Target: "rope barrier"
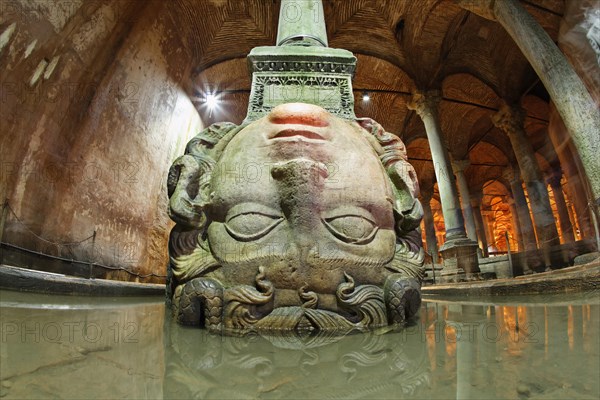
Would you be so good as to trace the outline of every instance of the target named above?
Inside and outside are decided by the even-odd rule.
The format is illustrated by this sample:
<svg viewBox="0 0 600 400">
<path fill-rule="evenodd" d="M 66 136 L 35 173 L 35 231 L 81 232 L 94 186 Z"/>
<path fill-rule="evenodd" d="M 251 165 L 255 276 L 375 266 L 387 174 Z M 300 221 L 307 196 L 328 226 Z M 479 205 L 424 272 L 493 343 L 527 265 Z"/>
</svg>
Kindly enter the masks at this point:
<svg viewBox="0 0 600 400">
<path fill-rule="evenodd" d="M 160 275 L 152 273 L 144 275 L 141 275 L 130 271 L 122 267 L 113 267 L 93 262 L 91 263 L 85 261 L 81 261 L 73 259 L 67 259 L 62 257 L 54 256 L 28 249 L 15 245 L 8 243 L 0 242 L 0 244 L 5 246 L 14 248 L 25 252 L 66 262 L 79 264 L 87 266 L 90 265 L 110 270 L 120 270 L 139 277 L 142 278 L 153 277 L 162 278 L 166 278 L 166 275 Z"/>
<path fill-rule="evenodd" d="M 71 246 L 78 245 L 95 237 L 95 232 L 88 237 L 79 241 L 71 242 L 65 242 L 61 243 L 52 241 L 44 238 L 38 235 L 32 230 L 22 221 L 20 219 L 15 212 L 10 206 L 7 201 L 5 205 L 13 216 L 14 216 L 17 221 L 22 226 L 26 229 L 33 235 L 37 238 L 45 242 L 57 245 L 64 246 Z"/>
<path fill-rule="evenodd" d="M 163 275 L 151 273 L 147 274 L 140 274 L 129 270 L 123 267 L 114 267 L 101 264 L 94 262 L 84 261 L 55 256 L 25 248 L 12 244 L 0 241 L 0 245 L 6 246 L 39 256 L 45 257 L 66 262 L 84 265 L 91 267 L 98 267 L 113 271 L 123 271 L 133 276 L 140 278 L 156 277 L 157 278 L 166 278 L 168 275 Z M 9 205 L 8 201 L 4 201 L 3 208 L 8 210 L 14 217 L 16 221 L 30 233 L 38 239 L 44 242 L 59 246 L 76 246 L 96 237 L 96 232 L 89 236 L 81 240 L 72 242 L 56 242 L 42 237 L 37 234 L 19 218 L 13 209 Z M 0 232 L 0 238 L 2 233 Z"/>
</svg>

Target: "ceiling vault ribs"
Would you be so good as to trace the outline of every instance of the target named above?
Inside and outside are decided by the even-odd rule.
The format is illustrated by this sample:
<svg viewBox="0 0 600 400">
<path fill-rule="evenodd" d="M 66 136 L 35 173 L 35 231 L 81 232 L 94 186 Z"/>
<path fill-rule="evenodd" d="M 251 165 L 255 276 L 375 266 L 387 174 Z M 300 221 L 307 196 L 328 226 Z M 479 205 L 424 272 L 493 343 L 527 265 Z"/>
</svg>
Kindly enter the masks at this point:
<svg viewBox="0 0 600 400">
<path fill-rule="evenodd" d="M 448 57 L 453 48 L 455 48 L 458 41 L 458 38 L 471 13 L 467 11 L 464 11 L 457 24 L 453 24 L 448 31 L 446 36 L 444 39 L 438 65 L 435 72 L 432 76 L 428 86 L 434 85 L 439 79 L 439 75 L 442 71 L 444 66 L 444 62 Z"/>
<path fill-rule="evenodd" d="M 554 11 L 545 7 L 540 6 L 539 4 L 535 4 L 534 2 L 526 0 L 522 0 L 520 1 L 526 4 L 528 4 L 527 5 L 537 9 L 551 14 L 559 17 L 563 17 L 563 14 Z"/>
</svg>

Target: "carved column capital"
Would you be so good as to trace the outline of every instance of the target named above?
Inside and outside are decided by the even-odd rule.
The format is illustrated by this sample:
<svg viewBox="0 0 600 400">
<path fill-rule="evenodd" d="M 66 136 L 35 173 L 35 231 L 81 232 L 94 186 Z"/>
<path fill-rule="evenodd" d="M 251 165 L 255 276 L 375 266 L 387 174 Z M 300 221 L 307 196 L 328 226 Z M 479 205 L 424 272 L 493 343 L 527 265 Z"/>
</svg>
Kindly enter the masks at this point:
<svg viewBox="0 0 600 400">
<path fill-rule="evenodd" d="M 553 188 L 556 188 L 561 187 L 561 182 L 563 175 L 563 171 L 559 168 L 553 168 L 550 172 L 546 178 L 547 183 Z"/>
<path fill-rule="evenodd" d="M 462 160 L 452 160 L 452 166 L 455 173 L 464 172 L 470 165 L 470 161 L 469 159 L 466 159 Z"/>
<path fill-rule="evenodd" d="M 516 134 L 518 132 L 524 130 L 524 125 L 525 111 L 519 107 L 503 104 L 497 113 L 491 116 L 492 121 L 495 126 L 500 129 L 508 135 Z"/>
<path fill-rule="evenodd" d="M 512 185 L 516 183 L 521 183 L 521 177 L 520 173 L 517 169 L 510 167 L 504 169 L 502 173 L 502 177 L 506 180 Z"/>
<path fill-rule="evenodd" d="M 439 90 L 431 90 L 427 91 L 418 91 L 414 92 L 411 98 L 407 104 L 408 109 L 416 111 L 419 116 L 423 119 L 427 116 L 433 116 L 437 115 L 438 106 L 441 99 L 441 94 Z"/>
<path fill-rule="evenodd" d="M 454 0 L 455 3 L 462 8 L 484 18 L 494 21 L 496 20 L 494 10 L 494 6 L 495 0 Z"/>
</svg>

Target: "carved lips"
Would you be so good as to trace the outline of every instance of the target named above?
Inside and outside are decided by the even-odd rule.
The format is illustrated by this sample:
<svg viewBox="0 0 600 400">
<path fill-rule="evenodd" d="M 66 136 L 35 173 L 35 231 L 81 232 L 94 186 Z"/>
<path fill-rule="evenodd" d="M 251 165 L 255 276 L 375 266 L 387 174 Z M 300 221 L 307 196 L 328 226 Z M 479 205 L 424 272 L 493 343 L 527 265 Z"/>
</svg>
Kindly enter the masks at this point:
<svg viewBox="0 0 600 400">
<path fill-rule="evenodd" d="M 289 139 L 295 139 L 299 137 L 307 139 L 310 141 L 318 140 L 316 141 L 322 141 L 324 140 L 323 136 L 315 132 L 307 130 L 285 129 L 276 134 L 276 135 L 272 137 L 272 140 Z"/>
<path fill-rule="evenodd" d="M 290 103 L 276 106 L 268 117 L 268 126 L 273 129 L 267 135 L 267 139 L 277 140 L 317 142 L 331 139 L 327 129 L 330 125 L 328 120 L 330 117 L 326 111 L 320 107 L 308 104 L 300 103 Z"/>
</svg>

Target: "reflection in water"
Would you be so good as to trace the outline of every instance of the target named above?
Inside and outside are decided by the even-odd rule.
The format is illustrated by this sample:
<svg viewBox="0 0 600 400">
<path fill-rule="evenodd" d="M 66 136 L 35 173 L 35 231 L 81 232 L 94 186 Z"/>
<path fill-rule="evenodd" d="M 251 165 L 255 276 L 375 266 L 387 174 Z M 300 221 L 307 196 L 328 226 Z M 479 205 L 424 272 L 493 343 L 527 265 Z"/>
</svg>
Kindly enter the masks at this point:
<svg viewBox="0 0 600 400">
<path fill-rule="evenodd" d="M 428 351 L 436 354 L 437 366 L 444 365 L 446 376 L 438 375 L 432 363 L 431 392 L 433 397 L 444 398 L 440 393 L 445 388 L 451 388 L 453 397 L 460 399 L 513 398 L 566 399 L 596 399 L 600 397 L 600 385 L 598 379 L 600 372 L 600 315 L 599 298 L 596 294 L 577 300 L 572 296 L 570 305 L 564 296 L 552 296 L 540 302 L 535 296 L 518 298 L 524 303 L 490 305 L 452 302 L 426 302 L 424 316 L 427 320 L 425 324 L 431 332 L 427 332 Z M 444 336 L 439 338 L 435 335 L 440 331 Z M 429 355 L 430 362 L 435 358 Z"/>
<path fill-rule="evenodd" d="M 590 296 L 537 296 L 502 299 L 503 303 L 475 302 L 425 301 L 416 323 L 402 330 L 352 335 L 340 338 L 328 336 L 280 336 L 220 337 L 202 330 L 179 327 L 166 317 L 162 300 L 124 299 L 101 299 L 39 295 L 0 291 L 0 398 L 203 398 L 287 398 L 364 399 L 379 398 L 466 399 L 519 398 L 562 399 L 599 398 L 600 348 L 600 303 L 597 293 Z"/>
<path fill-rule="evenodd" d="M 359 334 L 338 338 L 323 336 L 299 337 L 295 335 L 273 336 L 220 337 L 201 330 L 180 327 L 172 323 L 168 330 L 167 347 L 167 366 L 164 385 L 166 398 L 326 398 L 330 399 L 377 398 L 391 396 L 396 398 L 409 397 L 417 393 L 420 388 L 429 385 L 429 373 L 425 355 L 425 343 L 416 335 L 405 335 L 401 332 Z"/>
</svg>

